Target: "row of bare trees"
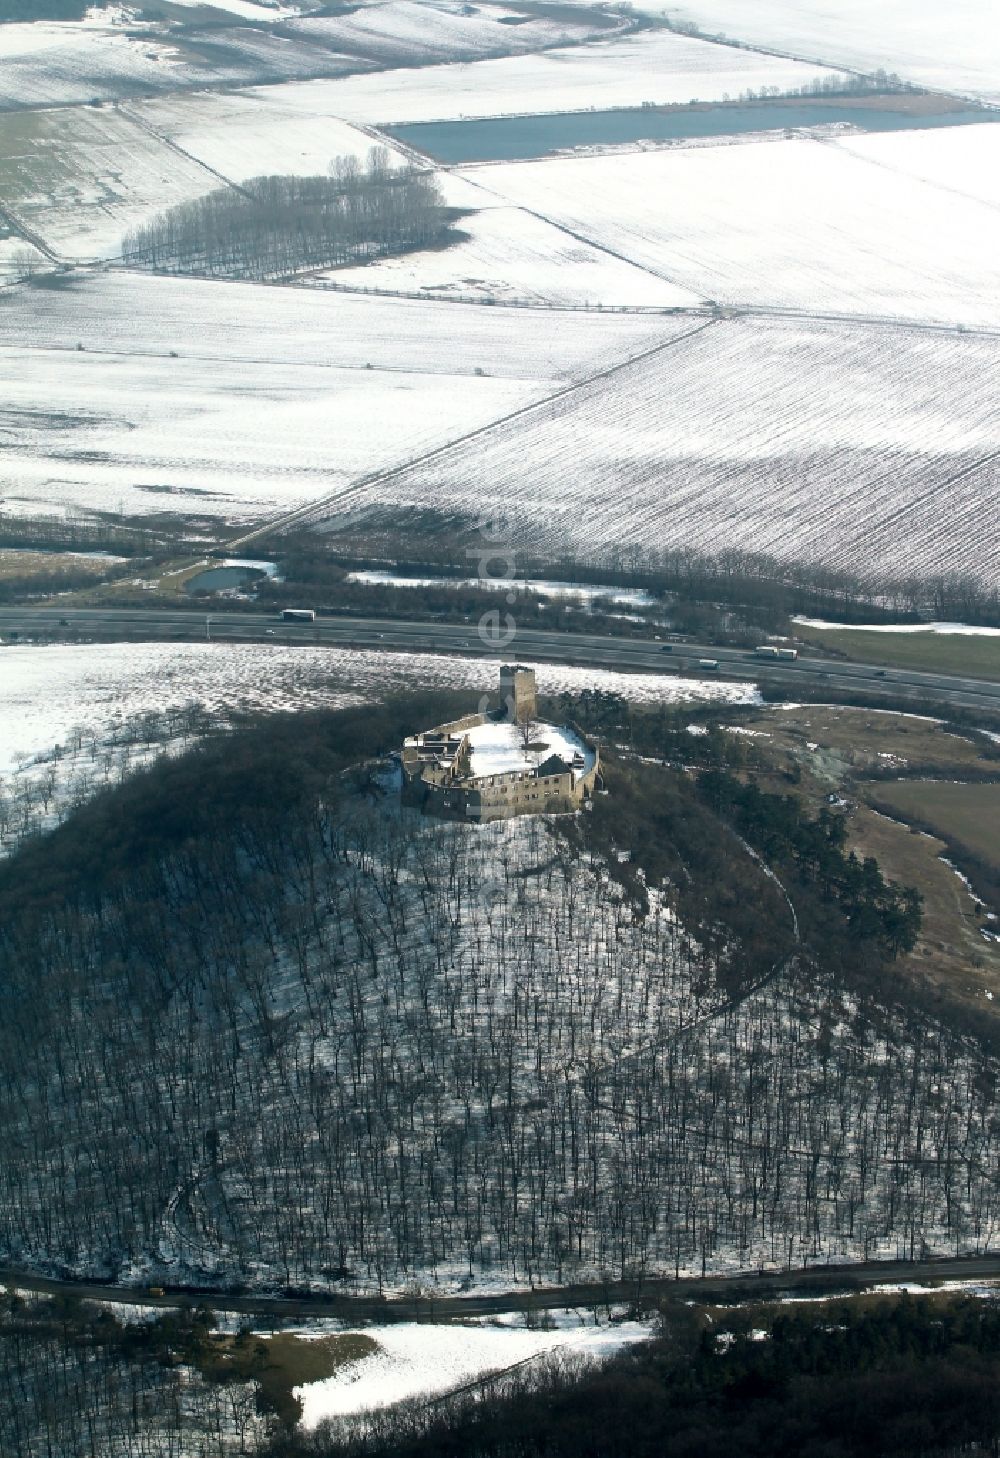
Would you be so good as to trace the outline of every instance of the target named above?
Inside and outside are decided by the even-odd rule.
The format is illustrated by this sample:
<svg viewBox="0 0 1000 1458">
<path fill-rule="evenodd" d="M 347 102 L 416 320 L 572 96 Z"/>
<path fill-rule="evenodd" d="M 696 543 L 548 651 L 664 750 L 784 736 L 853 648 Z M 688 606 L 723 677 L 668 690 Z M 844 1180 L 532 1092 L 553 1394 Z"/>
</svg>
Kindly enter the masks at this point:
<svg viewBox="0 0 1000 1458">
<path fill-rule="evenodd" d="M 354 155 L 335 158 L 327 176 L 262 176 L 170 209 L 126 236 L 121 250 L 124 261 L 131 266 L 166 272 L 243 279 L 276 279 L 304 271 L 360 262 L 433 244 L 444 234 L 453 215 L 445 206 L 434 174 L 408 166 L 393 168 L 386 147 L 372 147 L 365 166 Z"/>
</svg>

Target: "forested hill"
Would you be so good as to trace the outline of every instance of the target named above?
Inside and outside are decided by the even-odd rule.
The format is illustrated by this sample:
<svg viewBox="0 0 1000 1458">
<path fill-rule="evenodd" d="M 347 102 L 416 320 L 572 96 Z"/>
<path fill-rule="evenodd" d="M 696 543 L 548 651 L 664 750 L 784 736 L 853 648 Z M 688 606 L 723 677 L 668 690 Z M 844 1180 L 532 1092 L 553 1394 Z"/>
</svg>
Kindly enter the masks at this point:
<svg viewBox="0 0 1000 1458">
<path fill-rule="evenodd" d="M 798 939 L 786 897 L 712 805 L 738 817 L 744 840 L 766 842 L 816 938 L 877 966 L 886 888 L 872 873 L 856 886 L 825 821 L 795 828 L 790 805 L 744 799 L 731 781 L 608 756 L 608 790 L 586 815 L 475 826 L 427 819 L 401 807 L 392 773 L 373 764 L 412 727 L 448 717 L 448 700 L 429 696 L 386 706 L 276 719 L 159 763 L 90 803 L 0 868 L 0 1253 L 10 1264 L 136 1280 L 183 1281 L 230 1287 L 379 1289 L 411 1279 L 545 1281 L 690 1271 L 983 1246 L 1000 1215 L 994 1061 L 941 1027 L 861 995 Z M 679 739 L 692 746 L 683 708 L 650 726 L 662 754 Z"/>
</svg>

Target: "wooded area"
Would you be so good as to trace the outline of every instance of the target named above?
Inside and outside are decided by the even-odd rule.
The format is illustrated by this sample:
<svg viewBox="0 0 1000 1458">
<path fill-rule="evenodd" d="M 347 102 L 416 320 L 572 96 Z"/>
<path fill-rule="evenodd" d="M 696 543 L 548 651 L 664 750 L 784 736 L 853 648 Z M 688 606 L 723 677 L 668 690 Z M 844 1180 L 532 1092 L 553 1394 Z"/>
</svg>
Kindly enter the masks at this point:
<svg viewBox="0 0 1000 1458">
<path fill-rule="evenodd" d="M 676 1303 L 665 1311 L 663 1338 L 624 1355 L 602 1371 L 580 1374 L 542 1365 L 430 1405 L 413 1403 L 367 1419 L 344 1420 L 311 1437 L 288 1437 L 274 1446 L 276 1458 L 508 1458 L 835 1458 L 944 1458 L 997 1453 L 1000 1433 L 1000 1319 L 994 1303 L 959 1297 L 946 1302 L 902 1297 L 875 1303 L 835 1302 L 805 1307 L 774 1306 L 705 1314 Z"/>
<path fill-rule="evenodd" d="M 687 776 L 656 765 L 623 766 L 580 826 L 580 846 L 537 818 L 480 828 L 423 819 L 401 808 L 391 776 L 357 759 L 396 746 L 406 726 L 446 719 L 457 701 L 428 700 L 270 721 L 157 765 L 96 798 L 0 869 L 0 1249 L 11 1262 L 59 1271 L 277 1288 L 357 1282 L 370 1289 L 416 1277 L 551 1279 L 680 1270 L 981 1246 L 1000 1212 L 994 1061 L 950 1033 L 845 982 L 826 945 L 875 968 L 881 963 L 879 924 L 851 929 L 846 908 L 788 862 L 817 940 L 799 948 L 787 900 Z"/>
<path fill-rule="evenodd" d="M 372 147 L 365 166 L 354 156 L 337 157 L 331 164 L 328 176 L 271 176 L 254 178 L 168 210 L 124 237 L 121 256 L 129 266 L 163 272 L 233 279 L 277 279 L 305 271 L 358 263 L 440 242 L 457 213 L 445 206 L 434 174 L 409 166 L 393 167 L 387 147 Z"/>
</svg>

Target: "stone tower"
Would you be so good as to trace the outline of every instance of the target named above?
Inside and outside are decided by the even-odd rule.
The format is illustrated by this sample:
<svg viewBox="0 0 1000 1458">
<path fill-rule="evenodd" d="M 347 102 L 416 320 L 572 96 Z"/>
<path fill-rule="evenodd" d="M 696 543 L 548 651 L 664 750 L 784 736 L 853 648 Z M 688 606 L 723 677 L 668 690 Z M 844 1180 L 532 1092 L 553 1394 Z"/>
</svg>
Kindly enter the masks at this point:
<svg viewBox="0 0 1000 1458">
<path fill-rule="evenodd" d="M 500 683 L 501 705 L 510 721 L 520 724 L 524 724 L 537 717 L 537 690 L 534 670 L 520 665 L 502 665 L 500 672 Z"/>
</svg>

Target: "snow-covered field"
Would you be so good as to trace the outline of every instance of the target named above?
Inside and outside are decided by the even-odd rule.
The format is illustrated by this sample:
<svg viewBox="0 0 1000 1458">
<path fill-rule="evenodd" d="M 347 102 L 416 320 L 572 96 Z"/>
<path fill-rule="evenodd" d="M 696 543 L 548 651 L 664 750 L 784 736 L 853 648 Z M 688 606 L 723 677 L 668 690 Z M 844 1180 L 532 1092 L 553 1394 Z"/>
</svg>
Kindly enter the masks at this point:
<svg viewBox="0 0 1000 1458">
<path fill-rule="evenodd" d="M 83 23 L 44 22 L 3 25 L 0 40 L 0 107 L 62 106 L 205 87 L 335 76 L 380 67 L 520 54 L 607 35 L 626 24 L 621 18 L 583 6 L 576 12 L 565 6 L 558 15 L 530 14 L 500 4 L 465 5 L 461 0 L 375 0 L 328 19 L 300 18 L 305 7 L 261 4 L 256 0 L 231 0 L 207 6 L 202 0 L 172 0 L 172 30 L 135 20 L 135 13 L 119 7 L 93 11 Z M 282 23 L 276 35 L 267 22 Z"/>
<path fill-rule="evenodd" d="M 624 26 L 624 18 L 601 14 L 587 7 L 576 14 L 564 7 L 548 15 L 492 4 L 471 6 L 459 0 L 376 0 L 338 15 L 298 20 L 286 28 L 291 34 L 320 42 L 346 54 L 357 54 L 388 66 L 487 58 L 570 44 Z"/>
<path fill-rule="evenodd" d="M 339 511 L 397 509 L 409 503 L 471 511 L 492 482 L 503 481 L 505 508 L 533 550 L 613 550 L 625 540 L 655 548 L 683 546 L 712 551 L 733 547 L 877 573 L 968 572 L 995 583 L 1000 579 L 1000 520 L 987 508 L 1000 488 L 1000 431 L 994 403 L 1000 388 L 1000 341 L 968 335 L 770 320 L 732 319 L 711 323 L 650 357 L 419 465 L 371 488 L 349 491 L 338 505 Z"/>
<path fill-rule="evenodd" d="M 364 1328 L 361 1334 L 377 1341 L 380 1351 L 346 1367 L 334 1377 L 295 1389 L 303 1405 L 302 1426 L 310 1431 L 324 1420 L 383 1408 L 413 1397 L 444 1393 L 476 1379 L 534 1358 L 569 1359 L 575 1363 L 603 1361 L 630 1345 L 650 1339 L 654 1331 L 652 1322 L 624 1321 L 610 1326 L 580 1325 L 574 1330 L 529 1330 L 502 1326 L 438 1325 L 406 1323 Z"/>
<path fill-rule="evenodd" d="M 126 720 L 147 713 L 197 705 L 223 722 L 232 714 L 342 706 L 395 691 L 419 688 L 467 689 L 472 693 L 495 689 L 500 660 L 329 648 L 195 643 L 130 643 L 0 647 L 4 710 L 0 726 L 0 772 L 8 771 L 64 742 L 75 725 L 88 726 L 99 735 L 110 733 Z M 636 702 L 757 702 L 755 686 L 539 664 L 535 670 L 542 694 L 575 693 L 591 687 L 622 694 Z"/>
<path fill-rule="evenodd" d="M 98 97 L 110 98 L 124 92 L 163 85 L 173 72 L 178 59 L 176 51 L 168 44 L 153 37 L 131 38 L 119 25 L 36 22 L 0 25 L 0 107 L 62 105 L 86 102 Z"/>
<path fill-rule="evenodd" d="M 887 168 L 873 167 L 824 139 L 796 138 L 490 165 L 465 170 L 465 175 L 508 201 L 531 211 L 703 298 L 760 306 L 958 323 L 1000 327 L 1000 213 L 996 208 Z M 977 162 L 983 149 L 978 135 L 971 144 Z M 951 150 L 960 159 L 962 139 Z"/>
<path fill-rule="evenodd" d="M 661 31 L 647 31 L 607 40 L 535 54 L 475 62 L 396 70 L 279 88 L 285 97 L 293 95 L 304 108 L 374 125 L 410 123 L 442 119 L 559 112 L 721 99 L 771 85 L 784 89 L 810 85 L 814 78 L 836 74 L 825 68 L 778 59 Z"/>
<path fill-rule="evenodd" d="M 119 109 L 108 106 L 0 113 L 0 193 L 7 208 L 63 258 L 84 260 L 117 255 L 123 233 L 150 215 L 218 188 L 219 180 L 193 159 L 171 149 Z"/>
<path fill-rule="evenodd" d="M 267 175 L 324 175 L 332 159 L 342 154 L 364 157 L 375 143 L 371 136 L 329 114 L 305 112 L 281 97 L 281 88 L 260 87 L 241 91 L 175 94 L 146 102 L 129 104 L 129 114 L 162 138 L 228 180 L 239 182 L 251 177 Z"/>
<path fill-rule="evenodd" d="M 274 36 L 266 29 L 240 23 L 247 18 L 259 22 L 259 15 L 243 17 L 218 10 L 208 31 L 166 32 L 134 22 L 120 11 L 96 12 L 83 23 L 38 22 L 0 25 L 0 109 L 75 105 L 215 85 L 249 84 L 260 81 L 339 75 L 366 67 L 364 59 L 341 56 L 317 39 Z M 228 17 L 232 28 L 223 28 Z"/>
<path fill-rule="evenodd" d="M 297 17 L 302 11 L 302 6 L 282 3 L 282 0 L 170 0 L 170 4 L 184 8 L 208 9 L 235 16 L 241 19 L 257 21 L 283 21 Z"/>
<path fill-rule="evenodd" d="M 635 354 L 682 328 L 681 321 L 652 317 L 499 310 L 298 290 L 113 274 L 84 276 L 68 288 L 20 290 L 5 297 L 3 358 L 8 382 L 0 411 L 5 429 L 0 486 L 18 515 L 55 502 L 80 510 L 119 510 L 138 515 L 180 510 L 241 521 L 312 499 L 380 470 L 404 463 Z"/>
<path fill-rule="evenodd" d="M 694 294 L 572 236 L 524 210 L 495 204 L 496 199 L 479 189 L 464 199 L 478 205 L 478 210 L 463 218 L 458 226 L 469 239 L 445 250 L 434 249 L 376 262 L 367 266 L 336 270 L 323 277 L 337 285 L 424 294 L 437 298 L 469 297 L 587 306 L 684 307 L 699 302 Z"/>
<path fill-rule="evenodd" d="M 947 6 L 911 0 L 839 0 L 834 5 L 828 0 L 685 0 L 679 7 L 668 0 L 637 0 L 636 10 L 694 22 L 709 34 L 723 33 L 732 38 L 868 72 L 881 68 L 930 88 L 1000 100 L 1000 32 L 994 0 L 951 0 Z"/>
<path fill-rule="evenodd" d="M 836 146 L 877 167 L 928 182 L 937 189 L 977 200 L 1000 209 L 1000 127 L 992 122 L 987 124 L 892 133 L 845 135 L 837 138 Z"/>
<path fill-rule="evenodd" d="M 509 414 L 549 393 L 546 380 L 468 377 L 464 375 L 234 361 L 224 367 L 212 358 L 147 359 L 134 355 L 41 354 L 11 348 L 2 357 L 16 375 L 6 389 L 2 413 L 10 426 L 0 474 L 9 509 L 32 516 L 35 502 L 58 503 L 75 513 L 120 511 L 130 516 L 177 512 L 243 522 L 298 505 L 365 477 L 370 472 L 399 465 Z"/>
<path fill-rule="evenodd" d="M 291 365 L 453 376 L 500 380 L 539 380 L 557 388 L 627 359 L 688 326 L 681 320 L 609 314 L 600 318 L 541 310 L 505 310 L 458 304 L 436 307 L 430 302 L 316 293 L 294 288 L 180 279 L 137 274 L 80 272 L 59 288 L 25 289 L 7 294 L 2 305 L 3 345 L 54 355 L 53 374 L 61 369 L 59 352 L 83 345 L 83 353 L 166 358 L 174 351 L 184 360 Z"/>
</svg>

